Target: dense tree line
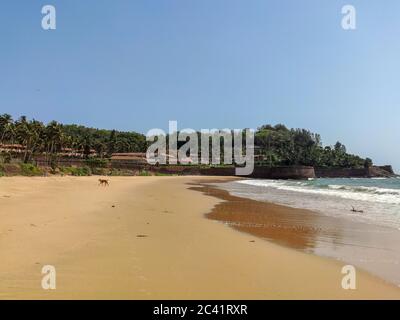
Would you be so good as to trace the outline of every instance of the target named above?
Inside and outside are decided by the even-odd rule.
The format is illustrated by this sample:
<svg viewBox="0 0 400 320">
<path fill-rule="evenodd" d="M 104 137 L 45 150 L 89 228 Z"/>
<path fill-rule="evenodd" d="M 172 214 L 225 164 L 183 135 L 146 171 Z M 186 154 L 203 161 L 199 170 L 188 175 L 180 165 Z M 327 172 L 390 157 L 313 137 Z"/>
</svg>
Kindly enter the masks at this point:
<svg viewBox="0 0 400 320">
<path fill-rule="evenodd" d="M 333 146 L 323 146 L 320 135 L 316 134 L 304 129 L 287 129 L 282 123 L 274 126 L 268 125 L 261 126 L 256 132 L 255 137 L 255 144 L 257 147 L 257 153 L 263 156 L 263 163 L 270 166 L 285 165 L 303 165 L 323 167 L 340 167 L 355 168 L 372 165 L 372 160 L 368 158 L 364 159 L 358 156 L 347 153 L 346 148 L 342 143 L 338 142 Z"/>
<path fill-rule="evenodd" d="M 94 149 L 99 157 L 103 157 L 108 156 L 115 152 L 145 152 L 147 147 L 145 136 L 135 132 L 121 132 L 113 130 L 103 130 L 75 125 L 64 125 L 55 121 L 45 124 L 36 120 L 29 120 L 24 116 L 14 121 L 9 114 L 4 114 L 0 116 L 0 144 L 22 144 L 25 148 L 23 156 L 24 162 L 29 162 L 34 154 L 44 154 L 49 157 L 56 155 L 68 149 L 72 153 L 79 153 L 87 158 Z"/>
<path fill-rule="evenodd" d="M 90 148 L 95 150 L 98 155 L 110 155 L 113 153 L 123 153 L 142 152 L 146 152 L 147 144 L 145 136 L 142 134 L 134 132 L 125 132 L 113 130 L 109 130 L 90 128 L 84 126 L 72 125 L 63 125 L 62 130 L 65 135 L 76 141 L 82 141 L 81 146 L 86 151 Z"/>
<path fill-rule="evenodd" d="M 4 113 L 0 118 L 0 144 L 20 144 L 25 147 L 23 157 L 25 162 L 30 161 L 35 154 L 44 154 L 48 157 L 54 156 L 69 148 L 72 153 L 78 153 L 86 157 L 95 150 L 97 156 L 101 158 L 109 156 L 114 153 L 141 152 L 146 152 L 147 144 L 145 136 L 141 133 L 98 129 L 77 125 L 64 125 L 55 121 L 45 124 L 36 120 L 29 120 L 24 116 L 14 121 L 10 115 Z M 332 146 L 323 146 L 319 135 L 304 129 L 287 129 L 282 123 L 274 126 L 264 125 L 257 129 L 255 136 L 256 155 L 258 155 L 258 164 L 271 166 L 292 165 L 304 165 L 324 167 L 350 167 L 354 168 L 372 165 L 372 159 L 364 159 L 358 156 L 347 153 L 345 146 L 339 142 Z"/>
</svg>

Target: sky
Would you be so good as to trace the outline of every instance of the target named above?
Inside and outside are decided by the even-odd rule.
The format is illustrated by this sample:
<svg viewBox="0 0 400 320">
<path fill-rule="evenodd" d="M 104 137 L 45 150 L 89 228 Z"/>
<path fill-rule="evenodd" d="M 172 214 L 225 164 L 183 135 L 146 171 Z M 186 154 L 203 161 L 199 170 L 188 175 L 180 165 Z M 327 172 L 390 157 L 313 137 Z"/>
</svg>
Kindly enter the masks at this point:
<svg viewBox="0 0 400 320">
<path fill-rule="evenodd" d="M 264 124 L 282 123 L 289 127 L 304 128 L 321 134 L 323 143 L 329 146 L 339 140 L 346 145 L 349 152 L 372 158 L 376 164 L 392 164 L 400 172 L 399 124 L 400 114 L 400 2 L 396 0 L 250 0 L 52 0 L 40 1 L 2 0 L 0 15 L 0 113 L 10 113 L 16 118 L 22 115 L 46 122 L 53 120 L 101 128 L 145 132 L 153 128 L 168 128 L 168 120 L 178 120 L 178 129 L 256 128 Z M 356 10 L 356 30 L 344 30 L 341 25 L 343 5 L 352 4 Z M 56 8 L 56 30 L 42 30 L 42 6 L 48 4 Z"/>
</svg>

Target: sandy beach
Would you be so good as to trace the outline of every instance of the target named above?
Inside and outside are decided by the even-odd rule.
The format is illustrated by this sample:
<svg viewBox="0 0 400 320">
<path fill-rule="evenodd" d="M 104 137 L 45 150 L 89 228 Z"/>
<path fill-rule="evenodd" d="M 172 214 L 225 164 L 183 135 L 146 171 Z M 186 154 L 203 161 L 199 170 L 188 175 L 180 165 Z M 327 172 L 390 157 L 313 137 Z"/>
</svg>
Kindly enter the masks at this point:
<svg viewBox="0 0 400 320">
<path fill-rule="evenodd" d="M 226 200 L 192 189 L 194 183 L 214 180 L 208 177 L 110 177 L 110 187 L 98 187 L 98 177 L 66 177 L 41 178 L 9 177 L 0 179 L 0 280 L 0 299 L 362 299 L 400 299 L 400 289 L 374 276 L 359 270 L 357 274 L 357 290 L 344 290 L 341 286 L 343 263 L 303 252 L 264 240 L 254 235 L 236 230 L 220 222 L 205 217 L 218 204 Z M 43 290 L 41 286 L 42 275 L 41 270 L 44 265 L 53 265 L 57 272 L 57 290 Z"/>
</svg>

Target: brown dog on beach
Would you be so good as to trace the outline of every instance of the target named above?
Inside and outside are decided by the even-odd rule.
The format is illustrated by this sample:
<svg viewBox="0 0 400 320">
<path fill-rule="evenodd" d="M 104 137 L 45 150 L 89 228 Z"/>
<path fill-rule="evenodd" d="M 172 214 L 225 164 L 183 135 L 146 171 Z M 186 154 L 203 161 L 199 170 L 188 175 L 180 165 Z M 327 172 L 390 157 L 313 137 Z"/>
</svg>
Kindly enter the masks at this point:
<svg viewBox="0 0 400 320">
<path fill-rule="evenodd" d="M 104 185 L 105 186 L 109 186 L 109 181 L 106 179 L 99 179 L 99 184 L 100 186 Z"/>
</svg>

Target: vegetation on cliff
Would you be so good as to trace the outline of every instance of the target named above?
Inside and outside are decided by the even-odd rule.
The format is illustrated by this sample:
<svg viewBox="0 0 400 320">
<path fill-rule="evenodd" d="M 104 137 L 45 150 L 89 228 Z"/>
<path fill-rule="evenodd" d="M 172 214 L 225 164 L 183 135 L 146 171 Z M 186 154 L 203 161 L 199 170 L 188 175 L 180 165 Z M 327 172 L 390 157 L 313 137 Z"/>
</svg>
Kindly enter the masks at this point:
<svg viewBox="0 0 400 320">
<path fill-rule="evenodd" d="M 347 153 L 346 148 L 342 143 L 338 142 L 333 146 L 323 146 L 320 135 L 316 134 L 304 129 L 287 129 L 282 123 L 274 126 L 268 125 L 261 126 L 256 132 L 255 139 L 255 144 L 258 148 L 258 153 L 264 156 L 264 163 L 270 166 L 287 165 L 303 165 L 321 167 L 335 167 L 358 168 L 372 165 L 372 160 L 368 158 L 364 159 L 358 156 Z"/>
</svg>

